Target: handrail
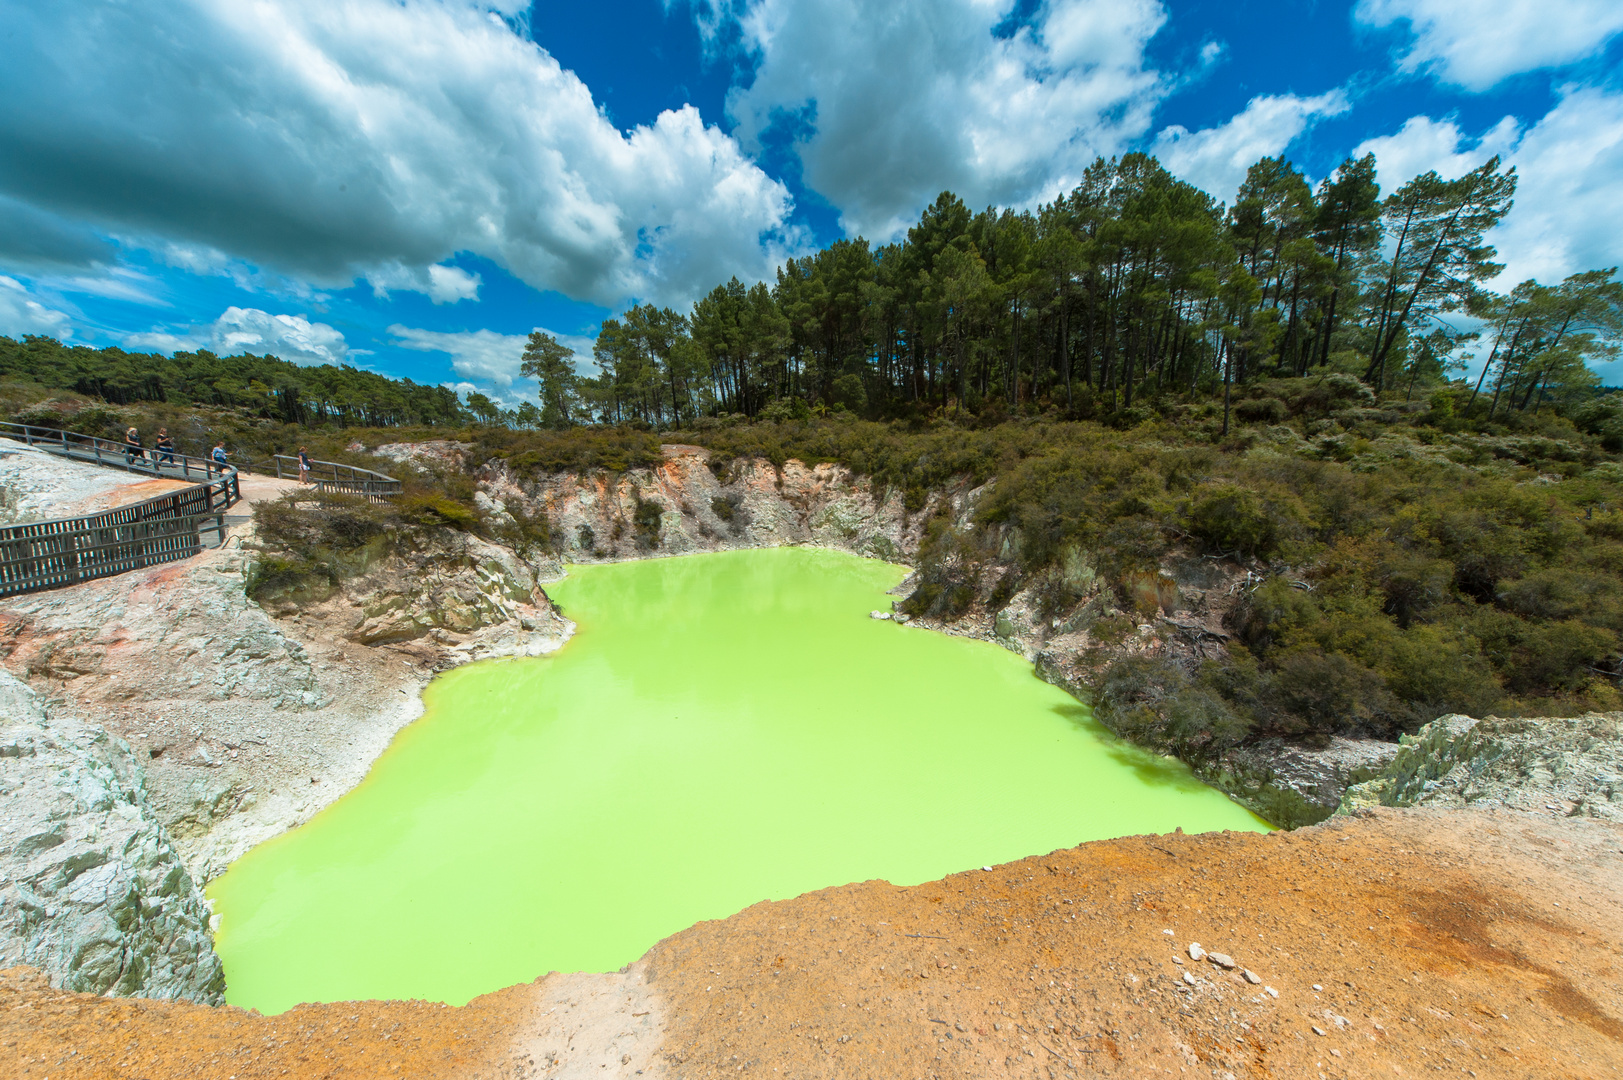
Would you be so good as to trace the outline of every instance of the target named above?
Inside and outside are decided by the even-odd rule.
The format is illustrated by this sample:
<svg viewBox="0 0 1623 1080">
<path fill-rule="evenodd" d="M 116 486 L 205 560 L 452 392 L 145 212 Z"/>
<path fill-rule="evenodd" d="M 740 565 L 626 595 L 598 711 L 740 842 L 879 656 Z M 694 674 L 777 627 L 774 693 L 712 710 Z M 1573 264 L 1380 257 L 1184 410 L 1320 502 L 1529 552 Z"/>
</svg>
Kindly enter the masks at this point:
<svg viewBox="0 0 1623 1080">
<path fill-rule="evenodd" d="M 138 473 L 171 478 L 202 476 L 202 481 L 170 493 L 94 514 L 0 527 L 0 597 L 53 588 L 190 556 L 202 550 L 201 532 L 213 532 L 225 543 L 224 511 L 241 499 L 236 467 L 175 452 L 145 448 L 139 459 L 125 443 L 54 429 L 0 422 L 0 435 L 69 458 Z"/>
<path fill-rule="evenodd" d="M 378 472 L 340 463 L 310 460 L 309 480 L 321 492 L 331 491 L 385 497 L 397 495 L 403 491 L 403 482 Z M 273 454 L 274 465 L 278 478 L 299 478 L 299 459 L 294 456 Z"/>
</svg>

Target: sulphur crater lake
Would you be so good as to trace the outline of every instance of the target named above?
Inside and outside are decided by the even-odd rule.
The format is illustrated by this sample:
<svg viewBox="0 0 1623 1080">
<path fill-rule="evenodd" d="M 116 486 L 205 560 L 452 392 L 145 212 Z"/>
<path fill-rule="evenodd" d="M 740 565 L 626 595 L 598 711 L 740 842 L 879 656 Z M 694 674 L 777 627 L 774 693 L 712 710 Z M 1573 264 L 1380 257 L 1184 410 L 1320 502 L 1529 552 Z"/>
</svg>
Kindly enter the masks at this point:
<svg viewBox="0 0 1623 1080">
<path fill-rule="evenodd" d="M 230 1003 L 274 1013 L 304 1001 L 415 997 L 454 1003 L 555 970 L 611 971 L 637 958 L 657 941 L 698 921 L 724 917 L 756 902 L 871 878 L 909 885 L 1094 839 L 1141 833 L 1268 827 L 1177 764 L 1115 740 L 1072 697 L 1036 678 L 1029 663 L 994 645 L 868 618 L 906 570 L 830 551 L 786 547 L 580 567 L 547 589 L 579 632 L 551 657 L 480 662 L 438 677 L 425 692 L 426 714 L 400 733 L 360 786 L 298 829 L 253 849 L 212 884 Z"/>
</svg>

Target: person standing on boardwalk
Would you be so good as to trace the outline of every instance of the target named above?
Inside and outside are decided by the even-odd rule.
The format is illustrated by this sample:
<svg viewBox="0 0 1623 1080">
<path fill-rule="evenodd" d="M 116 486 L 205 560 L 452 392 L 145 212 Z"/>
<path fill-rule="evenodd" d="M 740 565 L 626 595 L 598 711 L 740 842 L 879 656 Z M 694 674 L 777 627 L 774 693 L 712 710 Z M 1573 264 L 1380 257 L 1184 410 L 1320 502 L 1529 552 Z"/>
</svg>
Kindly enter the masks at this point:
<svg viewBox="0 0 1623 1080">
<path fill-rule="evenodd" d="M 301 446 L 298 452 L 299 478 L 301 483 L 310 483 L 310 469 L 311 463 L 305 447 Z"/>
<path fill-rule="evenodd" d="M 175 461 L 175 444 L 165 428 L 160 428 L 154 445 L 154 465 L 166 464 L 173 465 Z"/>
<path fill-rule="evenodd" d="M 145 452 L 137 429 L 133 426 L 127 429 L 125 440 L 126 464 L 132 466 L 137 458 L 145 460 Z"/>
<path fill-rule="evenodd" d="M 210 455 L 213 461 L 218 465 L 223 467 L 227 465 L 227 454 L 222 441 L 216 443 Z"/>
</svg>

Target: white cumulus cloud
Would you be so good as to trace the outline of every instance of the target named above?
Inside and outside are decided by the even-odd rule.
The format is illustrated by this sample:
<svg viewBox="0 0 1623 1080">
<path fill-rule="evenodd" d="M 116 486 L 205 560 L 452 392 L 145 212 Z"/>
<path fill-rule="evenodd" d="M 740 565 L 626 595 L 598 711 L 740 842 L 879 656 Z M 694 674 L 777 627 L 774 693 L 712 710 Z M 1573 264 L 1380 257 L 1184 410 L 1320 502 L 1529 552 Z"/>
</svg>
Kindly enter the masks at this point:
<svg viewBox="0 0 1623 1080">
<path fill-rule="evenodd" d="M 1193 132 L 1177 124 L 1159 131 L 1150 149 L 1169 171 L 1220 199 L 1232 201 L 1250 166 L 1263 157 L 1279 155 L 1316 120 L 1345 112 L 1350 107 L 1346 96 L 1339 88 L 1317 96 L 1265 95 L 1252 98 L 1244 110 L 1222 125 Z"/>
<path fill-rule="evenodd" d="M 290 362 L 307 365 L 342 363 L 349 354 L 343 334 L 328 324 L 313 323 L 303 316 L 283 314 L 273 315 L 261 310 L 231 306 L 210 327 L 209 338 L 213 351 L 222 355 L 242 353 L 273 354 Z"/>
<path fill-rule="evenodd" d="M 367 278 L 377 297 L 384 298 L 392 291 L 415 291 L 427 295 L 434 304 L 455 303 L 462 300 L 477 300 L 479 287 L 482 283 L 480 276 L 453 266 L 433 265 L 426 267 L 410 267 L 400 264 L 367 272 Z"/>
<path fill-rule="evenodd" d="M 1354 17 L 1367 24 L 1380 27 L 1406 20 L 1414 34 L 1414 41 L 1399 63 L 1407 70 L 1431 69 L 1444 80 L 1474 90 L 1485 90 L 1507 77 L 1524 72 L 1571 63 L 1600 53 L 1612 36 L 1623 30 L 1623 5 L 1614 0 L 1386 0 L 1358 0 Z"/>
<path fill-rule="evenodd" d="M 520 379 L 519 370 L 528 335 L 507 335 L 488 330 L 461 332 L 444 332 L 413 328 L 396 324 L 387 329 L 401 347 L 426 352 L 441 352 L 451 356 L 453 371 L 467 379 L 478 379 L 505 391 Z M 583 358 L 591 355 L 593 340 L 586 337 L 553 333 L 553 337 L 576 353 L 578 368 Z"/>
<path fill-rule="evenodd" d="M 0 0 L 8 47 L 0 73 L 0 195 L 13 217 L 86 224 L 217 266 L 240 259 L 329 288 L 366 276 L 388 289 L 406 273 L 434 299 L 448 301 L 471 295 L 471 275 L 439 265 L 460 251 L 484 255 L 535 287 L 610 305 L 633 296 L 678 301 L 730 275 L 763 276 L 787 242 L 788 192 L 691 107 L 662 113 L 653 123 L 622 133 L 604 117 L 583 82 L 484 5 L 466 0 L 162 0 L 138 5 L 102 0 L 65 5 Z M 57 258 L 94 256 L 94 246 L 40 223 L 27 248 Z M 520 4 L 498 6 L 521 21 Z"/>
<path fill-rule="evenodd" d="M 230 306 L 212 323 L 189 327 L 171 328 L 156 327 L 148 331 L 122 335 L 121 344 L 127 349 L 168 353 L 208 349 L 218 355 L 254 354 L 273 355 L 290 362 L 303 365 L 340 364 L 362 351 L 348 348 L 342 332 L 327 324 L 311 321 L 303 315 L 273 314 L 259 309 Z"/>
<path fill-rule="evenodd" d="M 701 28 L 713 29 L 722 19 L 736 19 L 742 45 L 756 59 L 752 82 L 729 93 L 728 108 L 738 135 L 751 149 L 789 132 L 806 182 L 838 208 L 846 232 L 887 240 L 914 222 L 919 209 L 943 189 L 953 190 L 972 206 L 1028 204 L 1072 187 L 1093 158 L 1120 152 L 1148 130 L 1154 107 L 1171 87 L 1144 63 L 1144 47 L 1167 19 L 1157 0 L 1045 0 L 1029 23 L 1008 32 L 1014 0 L 748 0 L 738 4 L 696 5 Z"/>
<path fill-rule="evenodd" d="M 71 319 L 66 313 L 46 306 L 35 299 L 21 282 L 8 276 L 0 275 L 0 335 L 19 339 L 25 335 L 40 335 L 65 339 L 71 335 Z"/>
<path fill-rule="evenodd" d="M 1594 88 L 1568 88 L 1555 108 L 1527 128 L 1508 116 L 1478 139 L 1469 139 L 1453 121 L 1413 116 L 1394 134 L 1367 140 L 1354 153 L 1376 152 L 1382 190 L 1388 192 L 1417 174 L 1434 168 L 1445 178 L 1457 177 L 1497 153 L 1519 173 L 1514 207 L 1503 223 L 1489 235 L 1506 267 L 1500 285 L 1534 277 L 1550 283 L 1578 271 L 1623 265 L 1623 202 L 1617 198 L 1618 177 L 1623 176 L 1623 95 Z"/>
</svg>

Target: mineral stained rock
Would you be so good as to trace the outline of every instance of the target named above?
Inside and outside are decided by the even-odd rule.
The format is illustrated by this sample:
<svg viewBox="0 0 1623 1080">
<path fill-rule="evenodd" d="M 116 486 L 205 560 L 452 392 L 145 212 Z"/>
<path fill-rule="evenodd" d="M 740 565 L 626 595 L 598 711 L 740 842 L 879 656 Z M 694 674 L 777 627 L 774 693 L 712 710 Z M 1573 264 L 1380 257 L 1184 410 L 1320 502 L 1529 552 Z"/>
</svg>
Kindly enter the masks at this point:
<svg viewBox="0 0 1623 1080">
<path fill-rule="evenodd" d="M 0 965 L 24 963 L 44 970 L 58 988 L 80 992 L 180 999 L 215 1005 L 223 1000 L 224 974 L 209 937 L 207 905 L 147 803 L 141 774 L 126 746 L 99 728 L 49 716 L 32 691 L 10 675 L 0 674 L 0 853 Z"/>
<path fill-rule="evenodd" d="M 1572 718 L 1473 718 L 1461 715 L 1443 716 L 1403 739 L 1395 758 L 1373 778 L 1349 788 L 1338 812 L 1345 814 L 1374 806 L 1406 807 L 1415 806 L 1455 807 L 1497 806 L 1576 817 L 1590 817 L 1623 824 L 1623 713 L 1594 713 Z"/>
</svg>

